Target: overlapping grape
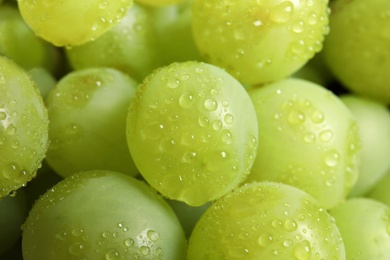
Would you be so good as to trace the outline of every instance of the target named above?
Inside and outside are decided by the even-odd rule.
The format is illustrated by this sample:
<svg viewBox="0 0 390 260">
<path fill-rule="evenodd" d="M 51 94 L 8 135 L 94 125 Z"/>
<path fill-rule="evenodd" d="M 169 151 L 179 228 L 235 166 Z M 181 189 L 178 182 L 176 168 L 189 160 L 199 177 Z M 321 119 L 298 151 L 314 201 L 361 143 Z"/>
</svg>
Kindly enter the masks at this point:
<svg viewBox="0 0 390 260">
<path fill-rule="evenodd" d="M 100 0 L 76 1 L 0 0 L 0 143 L 0 260 L 97 259 L 365 259 L 389 259 L 390 221 L 390 190 L 388 83 L 390 36 L 388 4 L 385 0 L 293 0 L 218 0 L 129 0 L 110 1 Z"/>
</svg>

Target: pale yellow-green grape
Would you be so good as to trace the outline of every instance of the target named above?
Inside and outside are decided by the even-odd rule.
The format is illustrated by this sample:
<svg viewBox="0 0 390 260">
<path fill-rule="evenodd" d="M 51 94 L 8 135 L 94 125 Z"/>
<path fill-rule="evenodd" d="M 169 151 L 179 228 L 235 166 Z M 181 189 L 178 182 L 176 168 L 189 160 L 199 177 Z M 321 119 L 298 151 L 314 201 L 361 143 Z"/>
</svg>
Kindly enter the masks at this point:
<svg viewBox="0 0 390 260">
<path fill-rule="evenodd" d="M 19 189 L 15 195 L 11 196 L 7 196 L 0 199 L 0 257 L 1 258 L 4 253 L 8 251 L 11 247 L 15 245 L 20 238 L 21 234 L 21 227 L 24 222 L 27 215 L 28 210 L 25 192 L 23 189 Z"/>
<path fill-rule="evenodd" d="M 37 37 L 26 24 L 22 18 L 16 6 L 10 4 L 6 4 L 0 7 L 0 55 L 4 55 L 13 60 L 20 66 L 28 70 L 37 67 L 42 67 L 51 72 L 55 72 L 57 69 L 59 61 L 59 53 L 52 45 Z"/>
<path fill-rule="evenodd" d="M 241 82 L 251 84 L 262 84 L 281 79 L 292 74 L 304 65 L 317 52 L 321 50 L 324 37 L 328 32 L 328 0 L 291 1 L 281 0 L 260 1 L 256 0 L 239 1 L 223 0 L 195 0 L 193 8 L 193 31 L 196 44 L 206 61 L 224 68 Z"/>
<path fill-rule="evenodd" d="M 198 62 L 175 63 L 157 70 L 147 77 L 139 87 L 135 98 L 131 101 L 127 122 L 127 139 L 131 154 L 138 169 L 147 182 L 164 196 L 176 200 L 182 201 L 192 206 L 199 206 L 222 196 L 240 184 L 249 173 L 256 154 L 258 129 L 255 111 L 248 94 L 240 83 L 225 71 L 212 65 Z"/>
<path fill-rule="evenodd" d="M 127 10 L 126 14 L 119 23 L 114 26 L 103 35 L 94 41 L 78 46 L 71 47 L 66 49 L 66 53 L 71 65 L 75 69 L 80 69 L 90 67 L 111 67 L 122 71 L 128 74 L 135 79 L 141 81 L 156 68 L 161 65 L 161 59 L 158 51 L 157 30 L 154 25 L 154 19 L 150 10 L 139 5 L 135 5 Z"/>
<path fill-rule="evenodd" d="M 193 0 L 187 0 L 182 4 L 177 6 L 175 12 L 167 12 L 164 10 L 159 12 L 155 11 L 154 13 L 156 17 L 156 23 L 158 23 L 162 20 L 167 20 L 171 22 L 159 26 L 159 45 L 158 47 L 162 56 L 164 64 L 168 65 L 173 62 L 196 61 L 203 61 L 203 60 L 195 44 L 192 32 L 192 13 L 191 9 Z M 174 19 L 166 17 L 173 15 Z M 165 15 L 161 14 L 165 11 Z"/>
<path fill-rule="evenodd" d="M 126 141 L 126 122 L 128 107 L 135 94 L 138 83 L 125 74 L 112 68 L 85 68 L 87 69 L 73 71 L 62 78 L 51 92 L 46 100 L 50 120 L 49 131 L 50 145 L 46 157 L 48 163 L 60 176 L 65 177 L 79 171 L 96 169 L 107 170 L 112 170 L 136 176 L 138 171 L 133 162 Z"/>
<path fill-rule="evenodd" d="M 341 96 L 341 99 L 346 106 L 350 109 L 357 122 L 359 130 L 359 134 L 362 144 L 362 148 L 360 152 L 359 178 L 356 184 L 351 191 L 350 196 L 362 196 L 372 188 L 386 173 L 390 168 L 390 112 L 386 106 L 376 101 L 354 95 L 349 94 L 347 95 Z"/>
<path fill-rule="evenodd" d="M 183 230 L 174 212 L 159 194 L 145 183 L 127 175 L 108 171 L 87 171 L 85 172 L 77 173 L 63 180 L 49 190 L 37 200 L 23 226 L 22 242 L 23 260 L 38 260 L 102 259 L 109 260 L 113 259 L 172 260 L 185 260 L 186 242 Z"/>
<path fill-rule="evenodd" d="M 386 172 L 385 176 L 378 181 L 374 186 L 365 196 L 372 199 L 376 200 L 385 204 L 389 207 L 390 207 L 390 194 L 389 189 L 390 191 L 390 170 Z"/>
<path fill-rule="evenodd" d="M 252 89 L 249 93 L 256 110 L 259 128 L 259 144 L 257 157 L 247 181 L 272 181 L 286 183 L 304 190 L 318 200 L 324 207 L 328 209 L 333 207 L 343 200 L 356 182 L 358 173 L 358 153 L 360 145 L 360 141 L 356 122 L 348 108 L 341 101 L 338 97 L 323 87 L 314 83 L 299 79 L 289 78 L 256 89 Z"/>
<path fill-rule="evenodd" d="M 352 198 L 334 208 L 329 212 L 333 217 L 343 239 L 346 253 L 346 260 L 390 259 L 390 207 L 384 204 L 374 200 L 365 198 Z"/>
<path fill-rule="evenodd" d="M 41 167 L 41 163 L 46 154 L 48 143 L 48 115 L 41 96 L 37 88 L 24 70 L 10 59 L 0 56 L 0 161 L 0 198 L 23 186 L 35 176 L 37 170 Z"/>
<path fill-rule="evenodd" d="M 339 232 L 332 218 L 313 197 L 298 189 L 284 184 L 265 182 L 255 182 L 241 187 L 218 200 L 209 207 L 197 223 L 189 240 L 187 260 L 210 259 L 265 259 L 269 260 L 276 259 L 333 259 L 342 260 L 346 259 L 344 246 Z"/>
<path fill-rule="evenodd" d="M 135 0 L 135 2 L 149 6 L 154 7 L 158 7 L 167 5 L 176 4 L 183 2 L 183 0 Z"/>
<path fill-rule="evenodd" d="M 116 24 L 125 14 L 127 9 L 133 4 L 133 0 L 119 0 L 115 1 L 103 0 L 86 0 L 82 1 L 74 0 L 43 0 L 39 1 L 33 0 L 18 0 L 18 5 L 22 16 L 31 29 L 39 36 L 57 46 L 64 46 L 79 45 L 95 39 L 102 35 L 110 28 Z"/>
<path fill-rule="evenodd" d="M 347 88 L 353 92 L 375 99 L 386 104 L 390 104 L 390 88 L 388 87 L 390 80 L 390 14 L 388 10 L 390 9 L 390 1 L 386 0 L 338 0 L 332 2 L 331 6 L 332 10 L 330 17 L 330 34 L 328 35 L 324 44 L 324 53 L 326 61 L 330 69 L 334 74 L 343 84 Z"/>
</svg>

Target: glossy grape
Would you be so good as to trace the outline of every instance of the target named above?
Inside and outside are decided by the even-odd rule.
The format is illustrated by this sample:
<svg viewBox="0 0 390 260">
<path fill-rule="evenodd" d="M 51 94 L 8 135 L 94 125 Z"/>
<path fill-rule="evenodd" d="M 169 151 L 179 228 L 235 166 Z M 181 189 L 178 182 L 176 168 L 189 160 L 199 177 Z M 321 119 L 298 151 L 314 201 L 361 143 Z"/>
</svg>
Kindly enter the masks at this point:
<svg viewBox="0 0 390 260">
<path fill-rule="evenodd" d="M 41 96 L 37 88 L 24 70 L 12 61 L 0 55 L 0 158 L 0 198 L 23 186 L 35 176 L 37 171 L 41 167 L 41 163 L 46 153 L 48 145 L 48 115 Z"/>
<path fill-rule="evenodd" d="M 193 8 L 193 32 L 196 44 L 205 60 L 211 63 L 224 68 L 241 82 L 249 84 L 262 84 L 281 79 L 292 74 L 304 65 L 314 54 L 322 49 L 322 43 L 328 31 L 328 0 L 308 1 L 281 1 L 277 0 L 267 1 L 250 0 L 246 1 L 216 0 L 195 0 Z"/>
<path fill-rule="evenodd" d="M 300 188 L 314 197 L 326 208 L 331 208 L 343 200 L 357 181 L 359 160 L 358 153 L 361 143 L 358 133 L 356 121 L 349 110 L 336 95 L 321 86 L 305 80 L 290 78 L 258 88 L 251 89 L 249 93 L 256 109 L 259 127 L 259 147 L 256 159 L 247 181 L 269 181 L 282 182 Z"/>
<path fill-rule="evenodd" d="M 147 182 L 168 198 L 183 201 L 192 206 L 198 206 L 222 196 L 235 187 L 244 180 L 249 172 L 255 158 L 257 145 L 257 121 L 255 112 L 249 96 L 240 83 L 223 70 L 210 64 L 195 62 L 183 62 L 170 65 L 157 70 L 146 78 L 139 88 L 129 110 L 127 125 L 127 139 L 131 154 L 137 167 Z"/>
<path fill-rule="evenodd" d="M 60 260 L 79 259 L 156 259 L 179 260 L 184 259 L 186 244 L 183 230 L 173 211 L 157 193 L 143 182 L 126 175 L 108 171 L 90 171 L 73 175 L 65 179 L 44 194 L 33 207 L 23 227 L 22 247 L 24 260 L 39 260 L 56 259 Z"/>
<path fill-rule="evenodd" d="M 254 182 L 239 188 L 214 203 L 203 215 L 195 227 L 189 241 L 187 260 L 208 259 L 337 259 L 341 260 L 345 258 L 344 246 L 339 232 L 334 222 L 330 216 L 315 199 L 299 189 L 283 184 L 264 182 L 258 183 Z"/>
<path fill-rule="evenodd" d="M 44 0 L 40 1 L 30 0 L 18 0 L 18 4 L 20 12 L 25 21 L 35 34 L 57 46 L 79 45 L 95 39 L 103 34 L 110 28 L 116 24 L 124 15 L 127 9 L 131 7 L 133 0 L 120 0 L 116 1 L 96 0 L 79 1 L 75 0 Z"/>
<path fill-rule="evenodd" d="M 138 175 L 138 171 L 133 162 L 126 141 L 126 127 L 127 109 L 135 94 L 137 82 L 121 72 L 111 68 L 88 68 L 82 70 L 74 71 L 68 74 L 60 80 L 47 99 L 47 104 L 50 122 L 49 127 L 49 136 L 51 141 L 46 158 L 50 166 L 61 176 L 65 177 L 82 170 L 90 170 L 95 169 L 119 171 L 134 176 Z"/>
</svg>

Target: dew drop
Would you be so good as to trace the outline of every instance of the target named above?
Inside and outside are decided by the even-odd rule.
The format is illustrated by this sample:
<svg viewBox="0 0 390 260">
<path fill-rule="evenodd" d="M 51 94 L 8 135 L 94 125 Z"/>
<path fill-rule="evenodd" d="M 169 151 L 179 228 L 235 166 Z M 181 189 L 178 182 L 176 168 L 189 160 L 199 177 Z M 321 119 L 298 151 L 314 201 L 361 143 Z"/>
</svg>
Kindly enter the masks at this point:
<svg viewBox="0 0 390 260">
<path fill-rule="evenodd" d="M 80 243 L 75 243 L 69 246 L 69 253 L 74 256 L 80 256 L 83 252 L 85 247 L 84 244 Z"/>
<path fill-rule="evenodd" d="M 299 21 L 295 21 L 292 26 L 292 31 L 296 33 L 302 33 L 304 31 L 305 25 L 303 21 L 301 20 L 297 20 Z"/>
<path fill-rule="evenodd" d="M 283 242 L 283 246 L 286 247 L 288 247 L 292 245 L 294 243 L 290 240 L 286 240 Z"/>
<path fill-rule="evenodd" d="M 179 87 L 180 83 L 180 80 L 176 78 L 170 78 L 167 83 L 167 85 L 168 87 L 173 89 Z"/>
<path fill-rule="evenodd" d="M 148 230 L 147 233 L 148 238 L 153 241 L 157 241 L 160 237 L 159 233 L 153 230 Z"/>
<path fill-rule="evenodd" d="M 329 150 L 331 151 L 328 151 L 324 158 L 324 161 L 326 165 L 330 167 L 334 167 L 338 165 L 340 157 L 338 152 L 334 150 Z"/>
<path fill-rule="evenodd" d="M 222 131 L 221 136 L 221 141 L 225 144 L 231 144 L 232 142 L 232 135 L 230 131 L 231 130 L 226 129 Z"/>
<path fill-rule="evenodd" d="M 194 98 L 192 94 L 190 93 L 185 93 L 181 95 L 179 99 L 179 104 L 182 108 L 186 108 L 190 107 L 193 103 L 194 102 Z"/>
<path fill-rule="evenodd" d="M 197 157 L 197 153 L 193 151 L 189 151 L 191 152 L 185 152 L 182 158 L 183 160 L 183 162 L 188 163 L 193 163 Z M 149 237 L 149 234 L 148 235 Z"/>
<path fill-rule="evenodd" d="M 292 110 L 288 115 L 288 122 L 292 125 L 299 125 L 303 123 L 304 123 L 305 119 L 305 115 L 300 111 L 296 110 Z"/>
<path fill-rule="evenodd" d="M 107 251 L 105 255 L 105 259 L 108 260 L 112 260 L 119 259 L 120 257 L 119 253 L 115 250 L 114 249 Z"/>
<path fill-rule="evenodd" d="M 278 23 L 285 23 L 291 20 L 292 16 L 293 16 L 294 6 L 292 2 L 288 1 L 285 1 L 275 7 L 270 11 L 270 18 L 273 22 Z"/>
<path fill-rule="evenodd" d="M 316 110 L 312 112 L 311 117 L 312 122 L 318 124 L 323 122 L 325 117 L 324 118 L 324 114 L 321 111 L 317 110 Z"/>
<path fill-rule="evenodd" d="M 316 138 L 314 134 L 311 132 L 307 133 L 305 133 L 303 137 L 303 141 L 306 143 L 310 144 L 315 142 Z"/>
<path fill-rule="evenodd" d="M 231 114 L 227 114 L 224 116 L 224 120 L 226 124 L 232 124 L 234 121 L 234 116 Z"/>
<path fill-rule="evenodd" d="M 216 131 L 220 130 L 221 129 L 223 125 L 221 121 L 217 119 L 218 120 L 214 120 L 212 124 L 213 129 Z"/>
<path fill-rule="evenodd" d="M 198 119 L 198 121 L 201 127 L 205 127 L 209 126 L 210 123 L 208 118 L 204 116 L 200 116 Z"/>
<path fill-rule="evenodd" d="M 272 236 L 271 236 L 268 234 L 263 234 L 258 238 L 258 242 L 260 246 L 265 247 L 269 245 L 272 241 Z"/>
<path fill-rule="evenodd" d="M 145 256 L 148 255 L 149 255 L 150 251 L 150 248 L 146 246 L 141 246 L 140 249 L 141 254 Z"/>
<path fill-rule="evenodd" d="M 132 247 L 134 244 L 134 240 L 130 238 L 126 238 L 128 239 L 124 240 L 124 245 L 127 247 Z"/>
<path fill-rule="evenodd" d="M 285 230 L 290 232 L 295 231 L 298 227 L 297 223 L 292 219 L 289 218 L 285 220 L 283 226 Z"/>
<path fill-rule="evenodd" d="M 14 180 L 18 178 L 20 171 L 19 166 L 15 163 L 8 163 L 3 169 L 3 173 L 2 171 L 3 176 L 7 179 Z"/>
<path fill-rule="evenodd" d="M 209 111 L 215 111 L 217 109 L 218 105 L 217 101 L 213 99 L 206 99 L 204 103 L 204 108 Z"/>
<path fill-rule="evenodd" d="M 307 260 L 311 258 L 311 246 L 308 240 L 303 240 L 302 242 L 298 243 L 295 247 L 293 251 L 294 256 L 299 260 Z"/>
<path fill-rule="evenodd" d="M 0 112 L 0 120 L 5 120 L 7 118 L 7 114 L 4 112 Z"/>
<path fill-rule="evenodd" d="M 9 135 L 14 135 L 16 133 L 17 129 L 14 125 L 13 126 L 12 124 L 8 126 L 6 130 L 6 133 Z"/>
<path fill-rule="evenodd" d="M 333 136 L 333 131 L 328 129 L 327 130 L 321 131 L 319 135 L 319 139 L 323 142 L 328 142 L 332 140 Z"/>
</svg>

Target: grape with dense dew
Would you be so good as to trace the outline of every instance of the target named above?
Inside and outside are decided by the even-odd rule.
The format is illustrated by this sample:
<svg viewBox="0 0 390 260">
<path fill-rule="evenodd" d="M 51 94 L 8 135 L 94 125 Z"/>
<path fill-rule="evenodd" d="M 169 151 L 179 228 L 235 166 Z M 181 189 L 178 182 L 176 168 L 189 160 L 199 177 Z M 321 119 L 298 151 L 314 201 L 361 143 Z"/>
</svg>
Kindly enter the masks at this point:
<svg viewBox="0 0 390 260">
<path fill-rule="evenodd" d="M 11 60 L 0 55 L 0 158 L 0 198 L 23 186 L 35 176 L 37 170 L 41 167 L 41 163 L 46 153 L 48 145 L 48 115 L 41 96 L 37 88 L 24 70 Z"/>
<path fill-rule="evenodd" d="M 66 49 L 67 58 L 74 69 L 81 69 L 89 67 L 95 67 L 99 66 L 116 68 L 128 74 L 137 80 L 141 80 L 159 66 L 161 58 L 157 50 L 158 46 L 157 39 L 157 34 L 151 10 L 136 4 L 127 10 L 126 15 L 114 26 L 103 35 L 94 41 L 78 46 L 71 47 Z"/>
<path fill-rule="evenodd" d="M 24 190 L 20 189 L 15 196 L 7 196 L 0 199 L 0 257 L 12 247 L 16 244 L 20 237 L 21 233 L 21 227 L 24 222 L 27 215 L 27 203 L 25 194 Z"/>
<path fill-rule="evenodd" d="M 322 43 L 328 31 L 328 0 L 290 1 L 281 0 L 265 1 L 252 0 L 248 1 L 214 0 L 195 0 L 193 8 L 193 32 L 196 44 L 205 60 L 211 63 L 224 68 L 241 82 L 249 84 L 262 84 L 281 79 L 290 75 L 303 66 L 314 54 L 322 49 Z"/>
<path fill-rule="evenodd" d="M 59 260 L 80 259 L 150 259 L 183 260 L 186 252 L 186 243 L 184 233 L 175 214 L 161 196 L 143 182 L 123 174 L 107 171 L 88 171 L 75 174 L 65 179 L 46 192 L 37 202 L 32 209 L 23 227 L 22 246 L 24 260 L 42 260 L 55 259 Z"/>
<path fill-rule="evenodd" d="M 51 72 L 55 72 L 57 70 L 59 58 L 59 54 L 54 47 L 36 36 L 25 23 L 20 14 L 16 6 L 6 4 L 0 7 L 0 55 L 4 55 L 13 60 L 20 66 L 28 70 L 38 67 L 43 67 Z"/>
<path fill-rule="evenodd" d="M 123 73 L 111 68 L 89 68 L 69 73 L 59 81 L 56 87 L 50 93 L 46 101 L 50 120 L 49 129 L 49 137 L 51 141 L 46 159 L 50 166 L 60 175 L 65 177 L 79 171 L 97 169 L 118 171 L 134 176 L 139 173 L 131 157 L 126 140 L 126 122 L 128 107 L 135 94 L 138 83 Z"/>
<path fill-rule="evenodd" d="M 243 186 L 217 201 L 208 209 L 197 223 L 189 240 L 187 260 L 208 259 L 334 259 L 340 260 L 345 259 L 344 246 L 339 232 L 333 220 L 314 198 L 299 189 L 283 184 L 264 182 L 253 183 Z"/>
<path fill-rule="evenodd" d="M 282 182 L 300 188 L 314 197 L 327 209 L 332 208 L 345 198 L 357 180 L 358 172 L 358 152 L 360 148 L 360 140 L 356 121 L 349 110 L 336 95 L 321 86 L 305 80 L 290 78 L 273 83 L 260 88 L 254 88 L 249 91 L 250 96 L 256 109 L 259 128 L 259 142 L 258 153 L 247 182 L 256 181 L 269 181 Z"/>
<path fill-rule="evenodd" d="M 125 14 L 127 9 L 132 6 L 134 0 L 120 0 L 116 1 L 98 0 L 88 0 L 84 1 L 70 0 L 43 0 L 39 1 L 33 0 L 18 0 L 18 4 L 20 12 L 24 20 L 36 35 L 57 46 L 64 46 L 79 45 L 95 39 L 102 35 L 119 21 Z"/>
<path fill-rule="evenodd" d="M 329 68 L 345 87 L 353 92 L 371 98 L 390 105 L 390 88 L 387 86 L 390 81 L 390 11 L 390 1 L 386 0 L 338 0 L 331 3 L 332 12 L 329 19 L 330 32 L 324 44 L 324 56 Z"/>
<path fill-rule="evenodd" d="M 349 109 L 351 111 L 357 122 L 359 130 L 359 135 L 362 143 L 362 147 L 360 152 L 359 177 L 349 196 L 361 196 L 368 192 L 387 172 L 390 168 L 390 112 L 386 106 L 376 101 L 354 95 L 349 94 L 341 96 L 341 100 Z"/>
<path fill-rule="evenodd" d="M 130 106 L 127 124 L 127 138 L 129 147 L 135 163 L 140 172 L 149 184 L 168 198 L 183 201 L 192 206 L 198 206 L 222 196 L 234 188 L 245 179 L 250 170 L 256 155 L 258 129 L 255 111 L 248 94 L 240 83 L 223 70 L 210 64 L 195 62 L 175 63 L 157 70 L 147 77 L 140 86 Z"/>
<path fill-rule="evenodd" d="M 339 205 L 330 211 L 330 214 L 335 218 L 335 222 L 340 232 L 344 242 L 346 252 L 347 260 L 390 259 L 390 208 L 384 204 L 367 198 L 353 198 Z"/>
</svg>

